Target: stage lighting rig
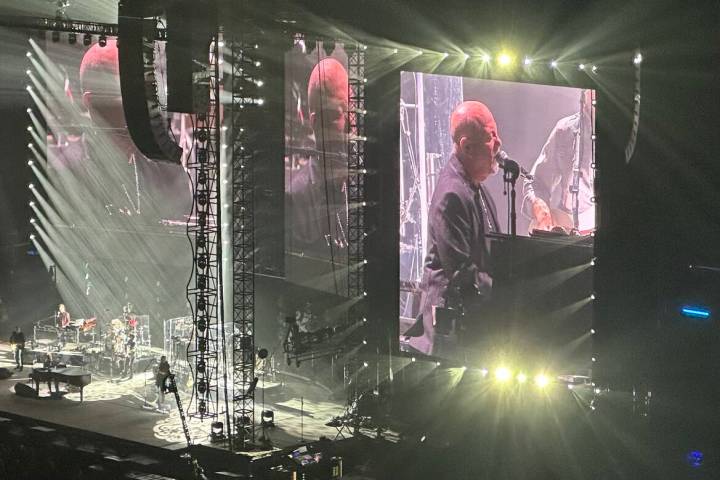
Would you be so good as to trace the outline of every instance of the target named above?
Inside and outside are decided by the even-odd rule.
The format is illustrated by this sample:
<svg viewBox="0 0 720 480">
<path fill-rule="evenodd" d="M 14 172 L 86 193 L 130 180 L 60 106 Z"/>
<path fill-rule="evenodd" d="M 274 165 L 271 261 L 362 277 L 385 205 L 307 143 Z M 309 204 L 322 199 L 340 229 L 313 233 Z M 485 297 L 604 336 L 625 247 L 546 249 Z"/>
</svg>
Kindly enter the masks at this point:
<svg viewBox="0 0 720 480">
<path fill-rule="evenodd" d="M 107 38 L 104 34 L 99 36 L 98 43 L 100 47 L 106 47 L 107 43 Z"/>
<path fill-rule="evenodd" d="M 89 33 L 85 33 L 83 36 L 83 45 L 86 46 L 90 46 L 92 42 L 92 35 Z"/>
</svg>

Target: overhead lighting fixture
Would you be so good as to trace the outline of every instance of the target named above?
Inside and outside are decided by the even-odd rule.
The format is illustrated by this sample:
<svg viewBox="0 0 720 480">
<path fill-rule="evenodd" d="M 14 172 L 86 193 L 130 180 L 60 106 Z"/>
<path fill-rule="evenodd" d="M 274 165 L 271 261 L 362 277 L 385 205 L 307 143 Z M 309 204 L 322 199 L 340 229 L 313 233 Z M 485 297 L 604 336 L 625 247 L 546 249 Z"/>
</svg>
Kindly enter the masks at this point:
<svg viewBox="0 0 720 480">
<path fill-rule="evenodd" d="M 498 64 L 502 66 L 508 66 L 512 63 L 512 59 L 509 54 L 505 53 L 501 53 L 498 57 Z"/>
<path fill-rule="evenodd" d="M 578 65 L 578 69 L 582 71 L 584 71 L 586 66 L 584 66 L 586 65 L 582 63 Z"/>
<path fill-rule="evenodd" d="M 556 60 L 552 60 L 550 63 L 550 67 L 554 69 L 558 67 L 558 62 Z"/>
<path fill-rule="evenodd" d="M 83 45 L 86 46 L 90 46 L 92 42 L 92 35 L 89 33 L 85 33 L 83 37 Z"/>
<path fill-rule="evenodd" d="M 523 61 L 523 64 L 526 66 L 530 66 L 533 62 L 533 60 L 531 58 L 527 57 L 525 57 Z"/>
<path fill-rule="evenodd" d="M 99 43 L 100 47 L 105 47 L 107 44 L 107 37 L 103 34 L 99 36 L 98 45 Z"/>
<path fill-rule="evenodd" d="M 483 62 L 490 62 L 491 58 L 489 54 L 483 54 L 481 58 Z"/>
<path fill-rule="evenodd" d="M 77 43 L 77 34 L 73 32 L 72 32 L 68 34 L 68 43 L 71 45 L 73 45 Z"/>
<path fill-rule="evenodd" d="M 495 370 L 495 378 L 499 381 L 503 382 L 506 381 L 510 379 L 512 375 L 509 369 L 508 369 L 504 367 L 501 367 Z"/>
<path fill-rule="evenodd" d="M 518 374 L 516 378 L 519 383 L 525 383 L 527 380 L 527 375 L 521 372 L 521 373 Z"/>
<path fill-rule="evenodd" d="M 636 65 L 638 65 L 642 63 L 643 59 L 642 53 L 638 52 L 634 55 L 633 62 Z"/>
<path fill-rule="evenodd" d="M 538 374 L 535 378 L 535 383 L 538 387 L 543 388 L 545 388 L 550 382 L 549 378 L 546 375 L 542 374 Z"/>
</svg>

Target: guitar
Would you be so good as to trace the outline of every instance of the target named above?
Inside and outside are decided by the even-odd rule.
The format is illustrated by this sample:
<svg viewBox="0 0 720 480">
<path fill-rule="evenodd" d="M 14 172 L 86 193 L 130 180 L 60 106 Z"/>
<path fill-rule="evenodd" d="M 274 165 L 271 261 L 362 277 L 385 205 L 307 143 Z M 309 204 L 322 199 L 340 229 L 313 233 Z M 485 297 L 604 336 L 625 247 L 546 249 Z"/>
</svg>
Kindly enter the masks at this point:
<svg viewBox="0 0 720 480">
<path fill-rule="evenodd" d="M 552 227 L 546 231 L 553 231 L 558 227 L 562 229 L 565 234 L 570 234 L 574 228 L 574 224 L 572 214 L 556 208 L 549 208 L 552 221 Z M 578 220 L 580 225 L 595 225 L 595 208 L 591 208 L 581 213 L 580 212 Z M 544 228 L 540 228 L 537 219 L 533 218 L 528 228 L 529 233 L 531 233 L 535 230 L 547 230 Z M 577 231 L 581 235 L 587 235 L 594 231 L 594 226 L 593 228 Z"/>
</svg>

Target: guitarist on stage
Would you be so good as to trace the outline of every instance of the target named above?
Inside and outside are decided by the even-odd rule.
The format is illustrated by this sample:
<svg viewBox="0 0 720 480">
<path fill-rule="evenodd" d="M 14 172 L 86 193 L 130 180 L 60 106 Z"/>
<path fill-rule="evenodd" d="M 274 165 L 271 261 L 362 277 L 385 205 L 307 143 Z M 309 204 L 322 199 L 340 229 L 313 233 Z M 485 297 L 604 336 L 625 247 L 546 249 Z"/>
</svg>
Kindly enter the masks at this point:
<svg viewBox="0 0 720 480">
<path fill-rule="evenodd" d="M 559 120 L 549 136 L 531 170 L 533 180 L 526 180 L 524 186 L 523 211 L 532 221 L 530 229 L 550 231 L 559 226 L 568 233 L 575 231 L 583 235 L 592 232 L 595 227 L 595 210 L 593 202 L 594 190 L 594 177 L 593 166 L 594 162 L 592 137 L 594 121 L 593 91 L 584 89 L 580 95 L 579 112 Z"/>
<path fill-rule="evenodd" d="M 23 354 L 25 346 L 25 336 L 18 325 L 15 330 L 12 334 L 10 338 L 10 343 L 12 347 L 14 352 L 14 356 L 16 363 L 16 370 L 23 371 Z"/>
</svg>

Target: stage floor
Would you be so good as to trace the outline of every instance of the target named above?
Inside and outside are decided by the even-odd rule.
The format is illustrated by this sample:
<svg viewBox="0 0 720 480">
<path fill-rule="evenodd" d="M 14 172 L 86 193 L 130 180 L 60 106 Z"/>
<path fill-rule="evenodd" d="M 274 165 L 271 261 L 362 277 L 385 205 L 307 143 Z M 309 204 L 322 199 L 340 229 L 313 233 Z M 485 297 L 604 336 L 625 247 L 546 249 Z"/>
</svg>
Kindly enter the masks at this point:
<svg viewBox="0 0 720 480">
<path fill-rule="evenodd" d="M 10 379 L 0 380 L 0 410 L 24 416 L 168 449 L 178 449 L 186 446 L 179 414 L 173 395 L 167 394 L 164 401 L 170 411 L 162 412 L 155 409 L 157 398 L 152 373 L 136 374 L 133 379 L 116 382 L 101 374 L 93 374 L 91 383 L 84 390 L 84 402 L 80 402 L 80 392 L 69 392 L 61 399 L 50 399 L 46 385 L 40 385 L 40 398 L 25 398 L 14 394 L 14 385 L 19 382 L 31 385 L 29 378 L 32 367 L 27 365 L 21 373 L 16 370 L 8 344 L 0 344 L 0 366 L 14 372 Z M 345 405 L 331 400 L 328 389 L 297 376 L 278 373 L 275 382 L 265 381 L 265 409 L 274 411 L 275 427 L 266 429 L 266 434 L 270 439 L 274 450 L 318 439 L 322 436 L 334 439 L 337 429 L 324 425 L 335 416 L 343 413 Z M 210 444 L 210 420 L 187 419 L 193 443 L 223 448 L 221 444 Z M 261 381 L 256 392 L 256 438 L 264 434 L 259 426 L 261 416 L 263 391 Z M 181 398 L 186 411 L 189 404 L 189 394 L 182 393 Z M 152 405 L 153 409 L 143 408 L 146 404 Z M 218 419 L 224 423 L 223 415 Z M 61 391 L 66 388 L 61 384 Z"/>
</svg>

